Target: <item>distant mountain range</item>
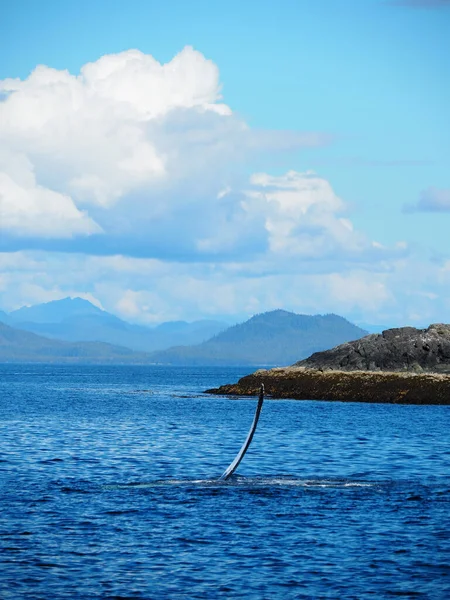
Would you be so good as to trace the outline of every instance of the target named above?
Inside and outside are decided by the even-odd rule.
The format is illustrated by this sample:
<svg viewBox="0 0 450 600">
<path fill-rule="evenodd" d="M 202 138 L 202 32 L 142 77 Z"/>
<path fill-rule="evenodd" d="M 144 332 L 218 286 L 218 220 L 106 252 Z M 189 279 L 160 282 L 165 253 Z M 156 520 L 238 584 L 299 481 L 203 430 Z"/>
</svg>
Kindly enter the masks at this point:
<svg viewBox="0 0 450 600">
<path fill-rule="evenodd" d="M 25 331 L 13 328 L 0 321 L 0 362 L 49 362 L 94 363 L 104 364 L 109 363 L 121 363 L 136 364 L 151 362 L 148 354 L 135 352 L 127 348 L 99 342 L 81 342 L 73 343 L 50 339 Z"/>
<path fill-rule="evenodd" d="M 255 316 L 243 323 L 231 327 L 199 345 L 188 347 L 176 347 L 163 351 L 151 353 L 152 359 L 157 363 L 177 365 L 288 365 L 315 352 L 333 347 L 346 341 L 355 340 L 367 335 L 366 331 L 354 325 L 342 317 L 333 314 L 309 316 L 297 314 L 282 310 L 276 310 Z"/>
<path fill-rule="evenodd" d="M 20 309 L 8 314 L 0 314 L 0 361 L 81 362 L 106 362 L 181 365 L 287 365 L 306 357 L 315 352 L 331 348 L 342 343 L 363 337 L 367 332 L 338 315 L 300 315 L 282 310 L 277 310 L 257 315 L 243 323 L 224 329 L 225 324 L 215 321 L 198 321 L 190 324 L 182 321 L 164 323 L 153 329 L 130 324 L 86 301 L 76 297 Z M 151 352 L 156 347 L 162 349 Z"/>
<path fill-rule="evenodd" d="M 0 312 L 0 321 L 16 328 L 28 331 L 50 338 L 74 342 L 82 341 L 103 342 L 127 347 L 135 351 L 149 352 L 168 348 L 175 345 L 188 345 L 197 344 L 210 338 L 227 327 L 227 323 L 211 320 L 201 320 L 190 323 L 183 321 L 167 322 L 153 328 L 131 324 L 95 306 L 88 301 L 80 298 L 67 298 L 29 307 L 23 307 L 8 314 Z"/>
</svg>

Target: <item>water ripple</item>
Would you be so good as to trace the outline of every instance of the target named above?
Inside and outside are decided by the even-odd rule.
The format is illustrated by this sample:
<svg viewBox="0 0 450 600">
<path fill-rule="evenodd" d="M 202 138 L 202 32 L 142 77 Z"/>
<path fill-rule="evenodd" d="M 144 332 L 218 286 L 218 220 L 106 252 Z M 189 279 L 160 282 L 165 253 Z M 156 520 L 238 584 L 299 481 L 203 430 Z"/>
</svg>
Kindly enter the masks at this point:
<svg viewBox="0 0 450 600">
<path fill-rule="evenodd" d="M 253 415 L 254 399 L 205 398 L 200 391 L 235 379 L 244 372 L 221 369 L 171 369 L 141 367 L 4 366 L 0 367 L 0 593 L 1 599 L 126 598 L 383 598 L 394 597 L 449 598 L 450 594 L 450 453 L 448 439 L 450 412 L 447 407 L 420 407 L 308 402 L 266 401 L 252 446 L 236 474 L 225 483 L 217 479 L 239 449 Z"/>
</svg>

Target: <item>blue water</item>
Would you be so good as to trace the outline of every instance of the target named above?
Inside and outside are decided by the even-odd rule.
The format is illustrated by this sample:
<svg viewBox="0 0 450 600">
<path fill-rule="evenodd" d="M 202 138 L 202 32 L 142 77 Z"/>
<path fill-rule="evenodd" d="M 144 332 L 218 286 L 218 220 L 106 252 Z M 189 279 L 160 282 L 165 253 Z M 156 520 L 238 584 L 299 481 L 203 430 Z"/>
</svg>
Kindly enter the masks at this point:
<svg viewBox="0 0 450 600">
<path fill-rule="evenodd" d="M 248 371 L 234 368 L 194 368 L 0 365 L 0 599 L 116 598 L 288 598 L 450 598 L 450 407 L 266 400 L 252 445 L 232 481 L 218 483 L 217 479 L 232 460 L 245 439 L 257 400 L 208 397 L 201 390 L 235 380 Z"/>
</svg>

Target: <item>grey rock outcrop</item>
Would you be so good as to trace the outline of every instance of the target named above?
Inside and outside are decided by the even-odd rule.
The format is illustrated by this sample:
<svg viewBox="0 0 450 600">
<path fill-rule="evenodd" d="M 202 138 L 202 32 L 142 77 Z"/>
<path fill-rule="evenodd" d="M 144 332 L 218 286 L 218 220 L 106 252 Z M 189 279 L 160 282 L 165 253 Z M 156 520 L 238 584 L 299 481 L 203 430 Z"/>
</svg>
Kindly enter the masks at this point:
<svg viewBox="0 0 450 600">
<path fill-rule="evenodd" d="M 381 334 L 372 334 L 358 340 L 342 344 L 330 350 L 314 353 L 308 358 L 298 362 L 293 366 L 324 370 L 357 371 L 397 371 L 450 373 L 450 324 L 434 324 L 425 329 L 418 329 L 411 327 L 396 328 L 383 331 Z"/>
</svg>

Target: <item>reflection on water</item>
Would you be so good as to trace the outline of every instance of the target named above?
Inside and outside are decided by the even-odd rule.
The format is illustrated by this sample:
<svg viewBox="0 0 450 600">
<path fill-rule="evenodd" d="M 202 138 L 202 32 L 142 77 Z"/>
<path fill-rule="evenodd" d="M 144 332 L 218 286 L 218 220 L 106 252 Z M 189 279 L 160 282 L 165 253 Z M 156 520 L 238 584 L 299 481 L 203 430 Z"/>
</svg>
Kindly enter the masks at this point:
<svg viewBox="0 0 450 600">
<path fill-rule="evenodd" d="M 235 475 L 226 482 L 217 479 L 240 448 L 253 417 L 256 399 L 232 399 L 204 397 L 201 390 L 238 379 L 245 371 L 233 369 L 171 369 L 140 367 L 3 366 L 0 370 L 0 598 L 200 598 L 231 597 L 236 598 L 403 597 L 450 598 L 450 492 L 449 407 L 439 406 L 398 406 L 266 400 L 253 443 Z"/>
</svg>

